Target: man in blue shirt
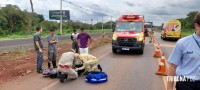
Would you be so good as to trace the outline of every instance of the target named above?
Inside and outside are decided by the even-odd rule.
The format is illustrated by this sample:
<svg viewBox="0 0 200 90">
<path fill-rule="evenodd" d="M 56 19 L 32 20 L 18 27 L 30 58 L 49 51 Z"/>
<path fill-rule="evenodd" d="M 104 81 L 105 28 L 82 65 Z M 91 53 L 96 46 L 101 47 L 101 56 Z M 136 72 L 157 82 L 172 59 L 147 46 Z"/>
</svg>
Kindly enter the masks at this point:
<svg viewBox="0 0 200 90">
<path fill-rule="evenodd" d="M 194 24 L 196 31 L 196 33 L 192 35 L 185 37 L 181 39 L 177 42 L 175 47 L 168 60 L 169 66 L 168 71 L 169 69 L 168 75 L 174 77 L 174 76 L 178 77 L 178 81 L 176 83 L 176 90 L 200 90 L 200 12 L 198 12 L 195 17 L 194 20 Z M 167 90 L 173 90 L 174 82 L 175 79 L 171 81 L 168 81 L 167 88 Z M 183 78 L 185 79 L 180 79 Z"/>
</svg>

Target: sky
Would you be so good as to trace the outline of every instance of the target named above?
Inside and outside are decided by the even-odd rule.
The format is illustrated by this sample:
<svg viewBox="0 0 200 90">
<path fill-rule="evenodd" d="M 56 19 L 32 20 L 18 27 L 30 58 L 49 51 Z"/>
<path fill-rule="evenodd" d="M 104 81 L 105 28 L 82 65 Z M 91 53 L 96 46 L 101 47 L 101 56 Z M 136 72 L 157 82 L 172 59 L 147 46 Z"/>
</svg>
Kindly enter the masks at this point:
<svg viewBox="0 0 200 90">
<path fill-rule="evenodd" d="M 111 20 L 116 20 L 118 17 L 124 14 L 135 14 L 144 15 L 146 23 L 150 21 L 154 23 L 154 25 L 162 25 L 160 24 L 165 23 L 169 20 L 174 19 L 185 18 L 189 12 L 194 11 L 200 11 L 200 0 L 63 0 L 62 3 L 63 7 L 62 5 L 63 10 L 70 10 L 70 16 L 71 20 L 77 20 L 83 22 L 91 23 L 91 19 L 93 19 L 94 23 L 102 21 L 102 16 L 104 21 L 105 22 Z M 60 10 L 60 0 L 33 0 L 34 7 L 34 11 L 39 14 L 41 14 L 46 18 L 44 19 L 49 20 L 49 10 Z M 31 11 L 30 0 L 0 0 L 0 3 L 1 7 L 5 6 L 6 4 L 10 4 L 17 5 L 23 10 L 27 9 L 25 10 Z M 107 15 L 109 16 L 104 16 L 91 12 L 84 10 L 85 9 L 87 9 L 95 12 L 102 13 Z M 65 1 L 69 1 L 75 4 L 76 6 L 73 6 Z M 80 5 L 83 9 L 76 7 Z M 111 18 L 112 15 L 112 19 Z"/>
</svg>

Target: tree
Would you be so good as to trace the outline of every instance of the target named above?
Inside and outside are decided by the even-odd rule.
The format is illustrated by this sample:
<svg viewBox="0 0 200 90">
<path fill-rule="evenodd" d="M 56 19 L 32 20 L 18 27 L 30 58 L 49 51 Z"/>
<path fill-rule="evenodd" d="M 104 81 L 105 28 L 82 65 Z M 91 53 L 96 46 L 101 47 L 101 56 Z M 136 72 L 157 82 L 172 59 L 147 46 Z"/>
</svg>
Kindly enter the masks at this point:
<svg viewBox="0 0 200 90">
<path fill-rule="evenodd" d="M 14 5 L 7 5 L 4 7 L 0 8 L 0 35 L 8 35 L 12 33 L 19 34 L 17 33 L 23 34 L 31 33 L 29 31 L 28 33 L 29 27 L 26 26 L 29 26 L 29 18 L 31 13 L 30 13 L 27 11 L 26 10 L 22 11 L 18 6 Z M 35 13 L 33 13 L 32 16 L 33 20 L 31 21 L 32 23 L 31 25 L 35 26 L 39 25 L 43 20 L 44 22 L 44 18 L 43 15 Z"/>
<path fill-rule="evenodd" d="M 7 29 L 9 33 L 12 33 L 22 30 L 24 29 L 22 29 L 24 25 L 25 25 L 23 21 L 20 20 L 23 20 L 23 16 L 24 17 L 22 13 L 23 13 L 18 6 L 14 5 L 6 5 L 6 7 L 2 7 L 2 11 L 3 13 L 2 14 L 6 19 L 8 23 L 7 25 Z"/>
<path fill-rule="evenodd" d="M 177 19 L 181 21 L 182 25 L 183 28 L 188 29 L 194 29 L 194 25 L 193 20 L 195 16 L 197 13 L 197 11 L 192 11 L 194 12 L 190 12 L 188 13 L 186 18 Z"/>
<path fill-rule="evenodd" d="M 34 12 L 33 4 L 32 0 L 30 0 L 31 7 L 32 13 L 30 14 L 29 23 L 29 31 L 28 29 L 29 34 L 32 33 L 32 16 Z"/>
</svg>

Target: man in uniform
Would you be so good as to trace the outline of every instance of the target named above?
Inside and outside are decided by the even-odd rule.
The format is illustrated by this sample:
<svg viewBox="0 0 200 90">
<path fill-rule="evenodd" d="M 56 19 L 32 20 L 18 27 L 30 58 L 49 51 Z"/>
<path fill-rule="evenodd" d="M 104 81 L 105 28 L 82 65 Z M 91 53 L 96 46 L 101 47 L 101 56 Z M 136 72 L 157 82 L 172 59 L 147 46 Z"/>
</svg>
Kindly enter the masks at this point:
<svg viewBox="0 0 200 90">
<path fill-rule="evenodd" d="M 173 77 L 175 76 L 176 76 L 180 79 L 176 82 L 176 90 L 200 90 L 200 12 L 198 12 L 195 17 L 194 20 L 194 24 L 196 31 L 195 33 L 189 36 L 183 38 L 178 41 L 175 46 L 173 51 L 170 56 L 168 60 L 169 64 L 169 69 L 168 75 Z M 167 90 L 173 90 L 174 82 L 175 79 L 173 78 L 174 80 L 168 81 L 167 88 Z"/>
<path fill-rule="evenodd" d="M 60 60 L 59 58 L 58 67 L 58 71 L 64 74 L 68 74 L 68 77 L 71 79 L 76 79 L 78 76 L 77 72 L 74 70 L 75 62 L 76 59 L 78 59 L 78 55 L 73 49 L 69 52 L 67 52 L 62 54 Z"/>
</svg>

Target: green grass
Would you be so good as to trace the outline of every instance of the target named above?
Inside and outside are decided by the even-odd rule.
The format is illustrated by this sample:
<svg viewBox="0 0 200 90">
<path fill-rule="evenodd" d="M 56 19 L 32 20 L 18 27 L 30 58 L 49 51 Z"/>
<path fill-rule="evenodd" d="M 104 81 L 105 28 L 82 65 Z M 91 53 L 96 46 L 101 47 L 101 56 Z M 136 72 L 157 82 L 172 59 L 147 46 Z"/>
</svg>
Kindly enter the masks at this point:
<svg viewBox="0 0 200 90">
<path fill-rule="evenodd" d="M 16 33 L 4 36 L 0 36 L 0 40 L 8 40 L 19 39 L 32 38 L 35 32 L 30 35 L 22 33 Z M 86 30 L 87 33 L 91 34 L 102 33 L 103 31 L 104 30 L 98 29 L 100 30 Z M 71 34 L 71 30 L 63 30 L 63 35 L 67 35 L 66 36 Z M 43 37 L 46 37 L 48 34 L 49 36 L 49 33 L 51 32 L 47 31 L 44 30 L 42 34 Z M 104 29 L 105 34 L 106 33 L 112 32 L 112 30 L 110 29 Z M 55 33 L 55 35 L 60 35 L 60 30 L 56 30 Z M 79 30 L 76 32 L 81 32 Z"/>
<path fill-rule="evenodd" d="M 182 33 L 182 37 L 183 37 L 191 35 L 195 32 L 195 29 L 183 29 Z"/>
</svg>

